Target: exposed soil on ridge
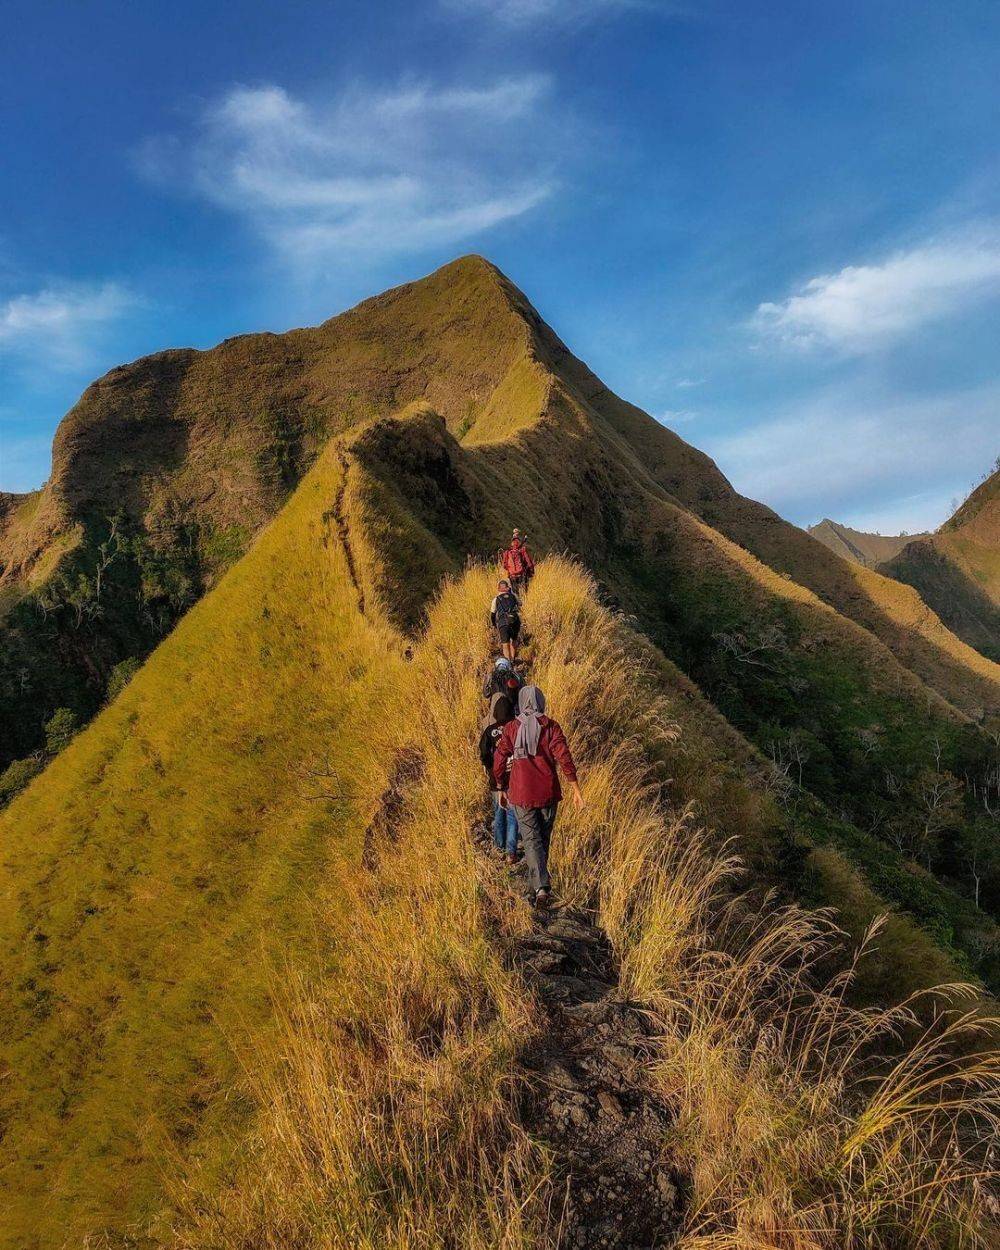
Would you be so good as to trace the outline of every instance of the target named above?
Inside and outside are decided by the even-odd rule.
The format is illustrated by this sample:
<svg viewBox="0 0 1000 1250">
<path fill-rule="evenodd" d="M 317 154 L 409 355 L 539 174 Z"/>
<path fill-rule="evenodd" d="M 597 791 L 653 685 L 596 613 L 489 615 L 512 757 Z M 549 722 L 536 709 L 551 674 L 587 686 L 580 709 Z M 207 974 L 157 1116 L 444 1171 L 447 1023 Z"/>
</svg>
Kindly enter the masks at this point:
<svg viewBox="0 0 1000 1250">
<path fill-rule="evenodd" d="M 554 1156 L 557 1199 L 563 1207 L 553 1212 L 557 1246 L 568 1250 L 651 1250 L 676 1243 L 682 1219 L 684 1179 L 673 1165 L 665 1146 L 674 1115 L 647 1078 L 654 1047 L 648 1020 L 640 1006 L 620 999 L 615 959 L 606 936 L 586 913 L 571 908 L 532 911 L 532 929 L 514 942 L 508 957 L 537 996 L 544 1020 L 535 1044 L 521 1059 L 527 1079 L 521 1100 L 522 1123 Z M 524 894 L 523 869 L 511 873 L 512 888 Z M 489 833 L 476 835 L 484 854 L 492 853 Z"/>
<path fill-rule="evenodd" d="M 359 580 L 344 504 L 350 466 L 344 451 L 338 451 L 338 457 L 342 473 L 341 481 L 331 508 L 325 515 L 324 519 L 332 521 L 336 528 L 337 535 L 343 548 L 349 576 L 356 593 L 358 608 L 361 615 L 365 616 L 365 595 Z"/>
</svg>

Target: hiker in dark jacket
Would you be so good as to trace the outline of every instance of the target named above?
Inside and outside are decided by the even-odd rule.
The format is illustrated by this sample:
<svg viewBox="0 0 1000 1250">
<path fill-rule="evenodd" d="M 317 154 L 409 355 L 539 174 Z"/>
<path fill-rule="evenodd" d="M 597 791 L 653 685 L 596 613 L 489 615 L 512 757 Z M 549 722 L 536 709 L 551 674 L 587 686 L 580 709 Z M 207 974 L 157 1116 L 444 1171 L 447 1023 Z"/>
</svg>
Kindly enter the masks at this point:
<svg viewBox="0 0 1000 1250">
<path fill-rule="evenodd" d="M 513 667 L 510 660 L 504 655 L 496 659 L 494 666 L 484 681 L 483 690 L 483 697 L 489 699 L 496 694 L 503 694 L 510 698 L 512 709 L 517 707 L 517 698 L 522 685 L 522 680 Z"/>
<path fill-rule="evenodd" d="M 480 739 L 479 748 L 480 758 L 488 777 L 494 803 L 493 836 L 494 844 L 500 852 L 505 853 L 508 864 L 515 865 L 518 839 L 518 824 L 514 810 L 509 804 L 501 805 L 499 788 L 494 777 L 494 763 L 496 747 L 506 725 L 514 716 L 514 705 L 506 695 L 497 693 L 492 696 L 488 718 Z"/>
<path fill-rule="evenodd" d="M 530 897 L 536 906 L 547 906 L 550 896 L 548 857 L 552 831 L 562 794 L 559 779 L 560 770 L 570 785 L 575 806 L 581 808 L 584 803 L 574 762 L 563 732 L 558 723 L 544 714 L 545 704 L 544 695 L 536 686 L 528 685 L 520 691 L 517 716 L 505 726 L 499 738 L 494 757 L 494 781 L 501 791 L 500 804 L 512 805 L 517 818 L 528 871 Z"/>
<path fill-rule="evenodd" d="M 534 561 L 518 529 L 514 528 L 510 545 L 501 553 L 500 561 L 511 582 L 512 587 L 517 591 L 526 588 L 535 570 Z"/>
<path fill-rule="evenodd" d="M 491 604 L 490 619 L 499 636 L 504 656 L 512 662 L 516 659 L 517 640 L 520 629 L 520 601 L 511 589 L 509 581 L 502 579 L 498 583 L 498 592 Z"/>
</svg>

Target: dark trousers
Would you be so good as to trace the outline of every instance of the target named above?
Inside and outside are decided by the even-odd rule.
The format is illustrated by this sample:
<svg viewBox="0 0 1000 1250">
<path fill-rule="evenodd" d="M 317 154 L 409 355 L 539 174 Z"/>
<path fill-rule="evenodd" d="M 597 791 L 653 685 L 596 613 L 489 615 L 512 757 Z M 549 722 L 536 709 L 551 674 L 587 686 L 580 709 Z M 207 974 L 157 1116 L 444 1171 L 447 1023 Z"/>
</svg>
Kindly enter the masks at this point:
<svg viewBox="0 0 1000 1250">
<path fill-rule="evenodd" d="M 514 807 L 523 844 L 524 858 L 528 873 L 528 882 L 532 897 L 539 889 L 551 887 L 548 869 L 548 858 L 552 831 L 557 812 L 557 802 L 542 808 Z"/>
</svg>

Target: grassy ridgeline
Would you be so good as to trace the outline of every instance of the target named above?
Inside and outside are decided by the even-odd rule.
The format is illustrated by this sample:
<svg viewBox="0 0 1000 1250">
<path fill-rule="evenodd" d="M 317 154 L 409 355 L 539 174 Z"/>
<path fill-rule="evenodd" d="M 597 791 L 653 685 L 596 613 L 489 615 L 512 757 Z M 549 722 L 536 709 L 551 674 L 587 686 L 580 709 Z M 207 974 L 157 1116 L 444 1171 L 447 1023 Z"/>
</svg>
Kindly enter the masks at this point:
<svg viewBox="0 0 1000 1250">
<path fill-rule="evenodd" d="M 0 927 L 3 1055 L 7 1077 L 2 1084 L 4 1205 L 0 1213 L 0 1243 L 11 1246 L 81 1244 L 84 1234 L 150 1220 L 161 1206 L 165 1163 L 198 1157 L 207 1171 L 221 1170 L 247 1119 L 250 1105 L 232 1094 L 237 1070 L 229 1038 L 268 1027 L 268 963 L 289 960 L 306 976 L 329 969 L 341 955 L 316 941 L 315 900 L 320 884 L 336 877 L 340 859 L 357 859 L 363 823 L 354 805 L 318 798 L 341 784 L 324 774 L 328 758 L 347 781 L 368 752 L 371 719 L 380 720 L 406 666 L 398 636 L 358 614 L 342 551 L 325 516 L 340 484 L 338 460 L 330 453 L 319 462 L 280 518 L 211 596 L 195 608 L 120 696 L 0 818 L 4 905 Z"/>
<path fill-rule="evenodd" d="M 205 1250 L 544 1246 L 559 1223 L 544 1156 L 519 1127 L 516 1111 L 518 1056 L 536 1026 L 531 998 L 501 957 L 528 917 L 499 876 L 473 853 L 468 826 L 483 814 L 484 784 L 473 749 L 482 706 L 475 680 L 486 654 L 487 573 L 475 569 L 445 589 L 408 664 L 402 638 L 358 612 L 357 588 L 330 519 L 340 467 L 333 455 L 318 464 L 277 524 L 163 647 L 118 700 L 4 816 L 5 890 L 18 907 L 4 923 L 6 1086 L 3 1179 L 19 1200 L 0 1215 L 4 1246 L 83 1244 L 167 1244 Z M 575 565 L 547 560 L 528 597 L 537 679 L 570 733 L 584 771 L 588 808 L 560 816 L 556 878 L 569 897 L 596 907 L 621 960 L 623 991 L 648 1003 L 662 1030 L 658 1076 L 679 1111 L 678 1134 L 667 1146 L 694 1177 L 690 1245 L 709 1229 L 715 1246 L 773 1246 L 779 1229 L 791 1250 L 848 1244 L 945 1247 L 956 1223 L 987 1228 L 970 1186 L 955 1180 L 952 1128 L 962 1119 L 988 1132 L 998 1086 L 995 1060 L 935 1073 L 931 1047 L 862 1090 L 851 1041 L 904 1025 L 904 1017 L 846 1010 L 836 992 L 807 991 L 804 971 L 829 951 L 829 925 L 796 912 L 741 913 L 724 901 L 732 864 L 698 832 L 686 804 L 734 829 L 767 818 L 758 798 L 742 783 L 731 729 L 700 717 L 695 689 L 595 600 L 593 584 Z"/>
</svg>

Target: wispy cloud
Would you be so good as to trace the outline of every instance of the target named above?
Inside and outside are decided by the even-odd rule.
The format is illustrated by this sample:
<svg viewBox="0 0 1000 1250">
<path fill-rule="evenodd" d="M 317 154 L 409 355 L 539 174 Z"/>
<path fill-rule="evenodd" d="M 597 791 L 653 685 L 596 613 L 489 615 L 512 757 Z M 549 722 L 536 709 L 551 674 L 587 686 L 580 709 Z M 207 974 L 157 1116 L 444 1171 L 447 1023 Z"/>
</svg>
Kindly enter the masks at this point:
<svg viewBox="0 0 1000 1250">
<path fill-rule="evenodd" d="M 935 240 L 893 254 L 880 264 L 846 266 L 837 272 L 813 277 L 785 300 L 760 304 L 752 321 L 759 335 L 786 347 L 809 350 L 825 348 L 853 356 L 878 351 L 931 322 L 960 311 L 983 298 L 1000 293 L 1000 232 L 977 225 L 947 239 Z"/>
<path fill-rule="evenodd" d="M 0 355 L 44 358 L 48 367 L 71 370 L 85 367 L 107 328 L 139 303 L 136 296 L 122 285 L 112 282 L 97 284 L 75 283 L 53 284 L 29 293 L 19 293 L 0 302 Z"/>
<path fill-rule="evenodd" d="M 488 16 L 510 26 L 522 26 L 544 21 L 555 24 L 582 24 L 601 18 L 630 13 L 645 13 L 669 16 L 685 16 L 690 6 L 677 0 L 440 0 L 442 7 L 451 11 L 478 16 Z"/>
<path fill-rule="evenodd" d="M 693 410 L 679 409 L 667 409 L 656 414 L 656 419 L 661 423 L 669 427 L 681 424 L 686 424 L 699 418 L 699 413 Z"/>
<path fill-rule="evenodd" d="M 276 85 L 234 88 L 205 108 L 193 137 L 150 141 L 141 154 L 142 168 L 155 179 L 187 189 L 246 219 L 253 229 L 284 257 L 303 266 L 321 266 L 353 256 L 412 251 L 469 238 L 527 213 L 549 197 L 556 182 L 550 80 L 534 73 L 474 87 L 406 83 L 387 90 L 354 85 L 323 104 L 306 102 Z"/>
<path fill-rule="evenodd" d="M 945 518 L 948 495 L 981 473 L 996 455 L 1000 383 L 915 399 L 871 394 L 858 387 L 832 389 L 771 420 L 747 425 L 738 433 L 707 441 L 706 448 L 741 492 L 765 502 L 801 524 L 827 515 L 844 522 L 858 524 L 877 512 L 883 519 L 892 515 L 901 529 L 933 528 Z"/>
</svg>

